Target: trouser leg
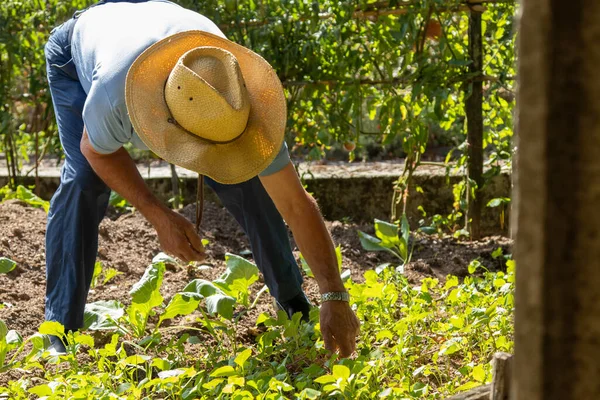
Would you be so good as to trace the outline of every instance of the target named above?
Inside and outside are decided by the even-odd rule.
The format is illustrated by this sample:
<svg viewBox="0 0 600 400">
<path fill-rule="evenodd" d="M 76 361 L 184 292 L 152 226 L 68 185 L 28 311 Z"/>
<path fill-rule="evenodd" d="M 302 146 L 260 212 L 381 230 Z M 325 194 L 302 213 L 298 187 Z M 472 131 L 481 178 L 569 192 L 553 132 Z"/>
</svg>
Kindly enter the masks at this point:
<svg viewBox="0 0 600 400">
<path fill-rule="evenodd" d="M 248 181 L 233 185 L 223 185 L 209 178 L 205 178 L 206 183 L 215 191 L 224 205 L 241 226 L 249 239 L 254 258 L 259 269 L 262 273 L 270 292 L 278 301 L 283 302 L 292 298 L 301 292 L 302 278 L 299 268 L 293 255 L 285 223 L 259 179 L 256 177 Z"/>
<path fill-rule="evenodd" d="M 104 216 L 108 203 L 110 190 L 94 172 L 80 150 L 80 143 L 83 131 L 82 111 L 86 95 L 78 80 L 73 76 L 74 68 L 70 63 L 70 53 L 66 53 L 62 42 L 58 42 L 56 37 L 51 38 L 46 48 L 48 78 L 61 142 L 66 160 L 61 172 L 61 183 L 51 201 L 47 224 L 46 241 L 46 320 L 60 321 L 69 331 L 82 327 L 84 309 L 93 273 L 97 253 L 98 239 L 98 225 Z M 60 30 L 56 36 L 60 36 Z"/>
</svg>

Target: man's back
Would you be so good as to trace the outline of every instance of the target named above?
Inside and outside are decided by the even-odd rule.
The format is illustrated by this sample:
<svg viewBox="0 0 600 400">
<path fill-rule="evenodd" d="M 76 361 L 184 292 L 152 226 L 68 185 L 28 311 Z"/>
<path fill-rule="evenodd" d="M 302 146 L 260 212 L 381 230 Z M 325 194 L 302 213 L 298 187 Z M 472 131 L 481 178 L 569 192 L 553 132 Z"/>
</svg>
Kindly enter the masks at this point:
<svg viewBox="0 0 600 400">
<path fill-rule="evenodd" d="M 82 14 L 75 25 L 72 42 L 72 55 L 82 87 L 88 95 L 84 109 L 83 118 L 92 144 L 97 151 L 103 153 L 110 153 L 116 150 L 123 144 L 131 140 L 137 147 L 145 147 L 133 132 L 127 113 L 124 96 L 125 80 L 129 68 L 138 55 L 154 43 L 174 33 L 191 30 L 206 31 L 220 36 L 224 36 L 215 24 L 204 16 L 167 1 L 154 0 L 142 3 L 109 3 L 94 7 Z"/>
</svg>

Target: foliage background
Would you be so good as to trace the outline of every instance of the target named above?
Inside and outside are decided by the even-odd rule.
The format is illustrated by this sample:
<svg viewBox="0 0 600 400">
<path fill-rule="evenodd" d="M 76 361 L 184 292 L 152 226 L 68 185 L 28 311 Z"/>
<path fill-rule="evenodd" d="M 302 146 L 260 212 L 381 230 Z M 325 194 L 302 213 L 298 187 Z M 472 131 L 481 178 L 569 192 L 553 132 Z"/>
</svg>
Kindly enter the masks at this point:
<svg viewBox="0 0 600 400">
<path fill-rule="evenodd" d="M 464 97 L 474 79 L 485 79 L 485 144 L 494 157 L 508 158 L 512 125 L 514 62 L 514 1 L 484 0 L 484 78 L 468 73 L 468 7 L 460 0 L 382 1 L 338 1 L 210 0 L 199 2 L 192 0 L 177 0 L 182 6 L 199 11 L 216 22 L 229 38 L 256 51 L 271 62 L 285 86 L 289 109 L 287 133 L 289 141 L 313 158 L 321 158 L 333 144 L 352 141 L 359 145 L 355 155 L 364 158 L 424 151 L 427 143 L 459 146 L 464 143 L 465 120 Z M 90 0 L 5 0 L 0 5 L 0 129 L 3 148 L 22 162 L 37 154 L 50 153 L 61 155 L 46 82 L 43 48 L 52 27 L 68 19 L 74 10 L 90 5 Z"/>
</svg>

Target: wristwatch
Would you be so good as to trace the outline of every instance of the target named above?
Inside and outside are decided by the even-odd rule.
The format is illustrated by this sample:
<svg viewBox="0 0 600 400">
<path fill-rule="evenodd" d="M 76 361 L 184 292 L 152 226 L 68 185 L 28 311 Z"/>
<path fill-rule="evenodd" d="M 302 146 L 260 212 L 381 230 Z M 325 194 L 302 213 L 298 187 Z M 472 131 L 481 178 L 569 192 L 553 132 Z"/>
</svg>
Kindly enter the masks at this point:
<svg viewBox="0 0 600 400">
<path fill-rule="evenodd" d="M 350 297 L 349 296 L 348 292 L 329 292 L 321 294 L 321 302 L 332 301 L 342 301 L 349 302 Z"/>
</svg>

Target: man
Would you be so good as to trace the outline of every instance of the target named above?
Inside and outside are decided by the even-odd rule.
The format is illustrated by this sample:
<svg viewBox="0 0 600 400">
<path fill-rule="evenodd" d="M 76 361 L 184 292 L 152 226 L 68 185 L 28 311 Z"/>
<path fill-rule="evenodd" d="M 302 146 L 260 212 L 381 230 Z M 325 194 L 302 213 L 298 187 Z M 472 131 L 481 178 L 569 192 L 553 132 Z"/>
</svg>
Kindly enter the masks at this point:
<svg viewBox="0 0 600 400">
<path fill-rule="evenodd" d="M 322 295 L 321 328 L 326 348 L 347 357 L 354 351 L 359 322 L 351 309 L 338 271 L 334 248 L 315 201 L 305 192 L 291 163 L 283 138 L 286 119 L 286 105 L 281 84 L 269 64 L 254 52 L 227 40 L 215 24 L 201 15 L 164 0 L 123 2 L 107 0 L 93 6 L 54 30 L 46 46 L 47 72 L 65 160 L 61 175 L 61 185 L 51 201 L 46 237 L 47 265 L 46 319 L 60 321 L 68 331 L 80 328 L 97 252 L 98 226 L 104 215 L 111 189 L 119 193 L 141 212 L 156 229 L 162 249 L 186 262 L 204 259 L 204 250 L 200 239 L 191 223 L 159 202 L 149 190 L 122 144 L 130 142 L 138 148 L 149 148 L 165 160 L 205 175 L 207 182 L 249 236 L 254 257 L 273 296 L 289 316 L 300 311 L 306 319 L 310 305 L 301 288 L 302 279 L 292 253 L 282 216 L 287 222 L 299 247 L 315 275 Z M 53 338 L 53 349 L 58 352 L 65 351 L 61 338 Z"/>
</svg>

